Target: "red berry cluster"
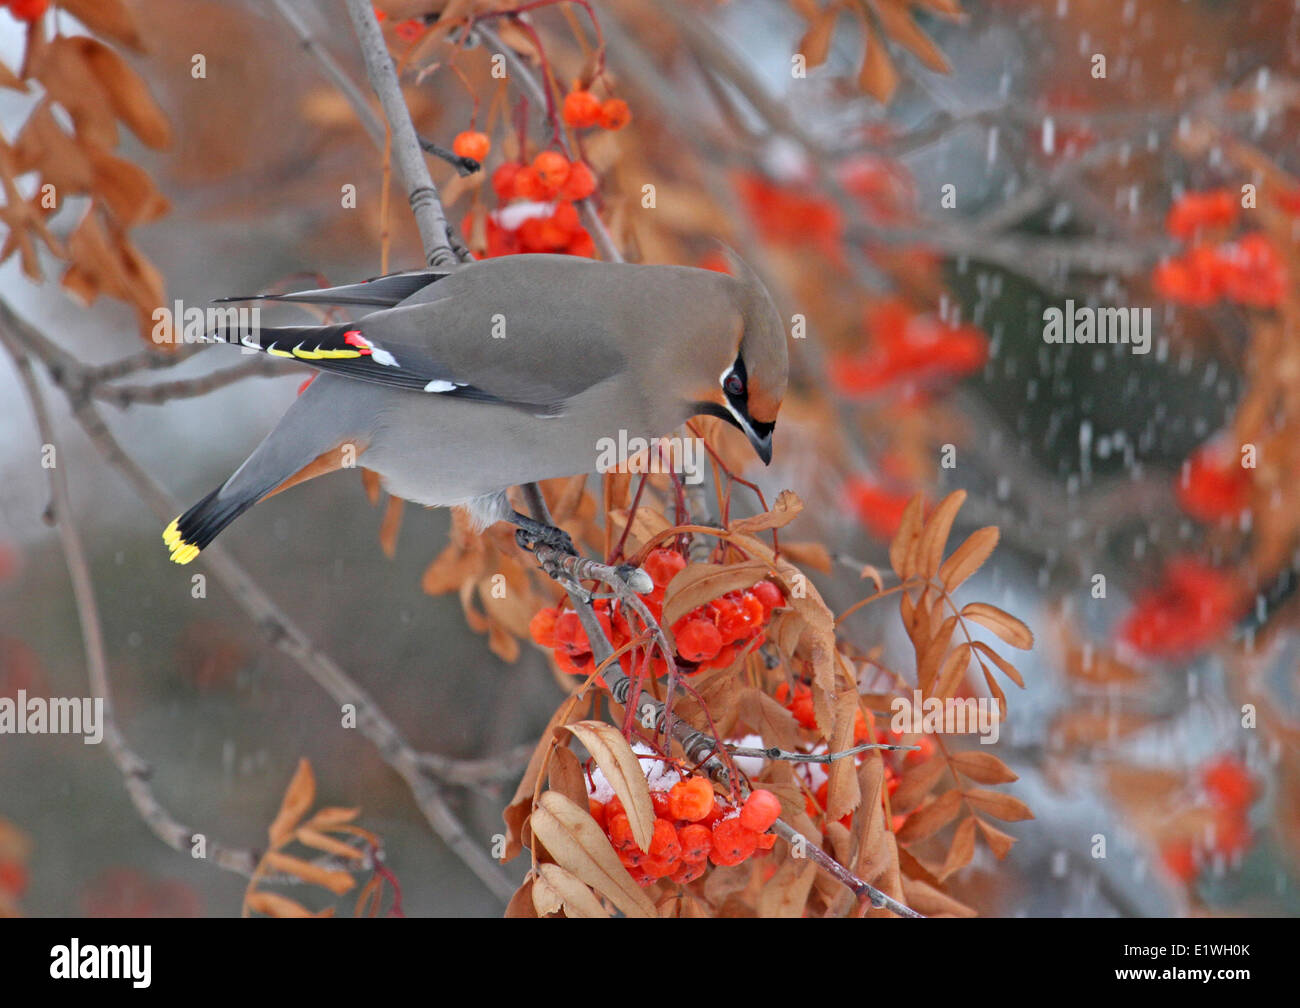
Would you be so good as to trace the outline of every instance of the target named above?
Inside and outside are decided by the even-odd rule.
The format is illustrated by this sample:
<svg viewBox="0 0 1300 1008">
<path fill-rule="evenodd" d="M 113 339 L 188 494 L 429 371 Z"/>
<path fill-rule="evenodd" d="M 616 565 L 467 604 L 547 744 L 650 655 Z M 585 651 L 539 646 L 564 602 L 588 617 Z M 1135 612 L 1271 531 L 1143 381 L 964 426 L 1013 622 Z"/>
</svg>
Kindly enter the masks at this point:
<svg viewBox="0 0 1300 1008">
<path fill-rule="evenodd" d="M 511 161 L 503 163 L 492 174 L 491 185 L 503 209 L 489 215 L 486 223 L 487 257 L 524 253 L 563 253 L 591 257 L 595 255 L 594 241 L 580 222 L 578 212 L 573 202 L 591 195 L 596 189 L 595 175 L 583 161 L 570 161 L 558 151 L 548 150 L 540 153 L 529 163 Z M 508 211 L 504 209 L 514 200 L 525 201 L 532 206 L 518 205 Z M 466 218 L 465 229 L 470 231 L 472 219 Z"/>
<path fill-rule="evenodd" d="M 762 645 L 763 633 L 773 611 L 786 603 L 783 594 L 775 583 L 765 580 L 742 592 L 730 592 L 686 614 L 673 627 L 678 663 L 690 675 L 703 669 L 728 667 L 746 647 Z M 593 668 L 590 644 L 575 612 L 549 608 L 539 611 L 530 622 L 530 636 L 537 645 L 553 649 L 558 666 L 569 673 L 588 676 Z M 675 550 L 661 548 L 649 551 L 642 565 L 654 583 L 654 590 L 642 599 L 655 620 L 661 619 L 666 586 L 686 564 L 685 558 Z M 630 626 L 617 605 L 599 598 L 592 603 L 598 619 L 617 649 L 632 639 Z M 667 673 L 666 663 L 657 655 L 651 662 L 651 673 L 657 677 Z M 629 657 L 623 657 L 623 668 L 631 675 L 632 669 Z"/>
<path fill-rule="evenodd" d="M 49 0 L 0 0 L 0 6 L 6 6 L 14 18 L 32 23 L 42 17 L 47 11 L 49 4 Z"/>
<path fill-rule="evenodd" d="M 624 866 L 638 884 L 647 885 L 666 877 L 683 884 L 703 876 L 709 862 L 719 866 L 737 866 L 758 851 L 771 850 L 777 836 L 767 832 L 781 814 L 780 802 L 769 790 L 754 790 L 738 809 L 716 796 L 708 779 L 692 775 L 663 788 L 652 787 L 651 796 L 656 818 L 649 850 L 642 850 L 633 838 L 630 821 L 617 795 L 602 803 L 594 796 L 589 796 L 589 812 L 605 832 Z"/>
<path fill-rule="evenodd" d="M 621 99 L 609 98 L 602 102 L 587 89 L 574 89 L 567 94 L 563 102 L 562 115 L 566 124 L 576 129 L 598 126 L 608 130 L 619 130 L 630 122 L 631 114 L 626 102 Z"/>
</svg>

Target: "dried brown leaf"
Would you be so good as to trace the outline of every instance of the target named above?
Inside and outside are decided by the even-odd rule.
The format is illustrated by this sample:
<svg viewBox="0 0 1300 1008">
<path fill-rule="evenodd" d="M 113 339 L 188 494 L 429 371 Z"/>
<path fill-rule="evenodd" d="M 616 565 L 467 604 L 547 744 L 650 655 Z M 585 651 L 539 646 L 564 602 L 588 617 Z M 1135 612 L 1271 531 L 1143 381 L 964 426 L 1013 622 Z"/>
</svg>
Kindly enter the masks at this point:
<svg viewBox="0 0 1300 1008">
<path fill-rule="evenodd" d="M 69 40 L 80 47 L 82 59 L 103 88 L 113 112 L 148 147 L 159 150 L 168 148 L 171 141 L 170 128 L 167 118 L 152 96 L 143 79 L 111 48 L 91 38 L 76 36 Z"/>
<path fill-rule="evenodd" d="M 928 579 L 934 579 L 938 574 L 947 542 L 955 518 L 967 496 L 965 490 L 958 490 L 949 494 L 935 509 L 923 527 L 917 547 L 918 561 L 921 573 Z"/>
<path fill-rule="evenodd" d="M 921 532 L 923 513 L 923 495 L 917 494 L 907 504 L 901 518 L 899 527 L 890 545 L 889 552 L 891 567 L 900 578 L 905 580 L 917 572 L 909 563 L 909 561 Z"/>
<path fill-rule="evenodd" d="M 642 851 L 648 851 L 653 833 L 655 816 L 646 778 L 639 759 L 619 730 L 604 722 L 591 720 L 567 725 L 566 729 L 581 741 L 597 764 L 623 804 L 635 840 Z"/>
<path fill-rule="evenodd" d="M 85 25 L 94 34 L 111 39 L 137 51 L 143 51 L 143 44 L 131 14 L 122 0 L 60 0 L 59 6 Z"/>
<path fill-rule="evenodd" d="M 955 872 L 967 866 L 973 858 L 975 846 L 975 817 L 969 816 L 960 822 L 954 834 L 953 840 L 939 875 L 940 880 L 945 880 Z"/>
<path fill-rule="evenodd" d="M 609 914 L 589 887 L 569 872 L 555 864 L 542 864 L 533 886 L 532 897 L 534 906 L 539 916 L 545 916 L 556 913 L 563 909 L 567 918 L 609 918 Z"/>
<path fill-rule="evenodd" d="M 981 567 L 997 546 L 1000 534 L 997 526 L 986 526 L 970 534 L 939 568 L 938 578 L 948 592 L 954 591 Z"/>
<path fill-rule="evenodd" d="M 1023 801 L 1010 795 L 982 788 L 974 788 L 965 791 L 965 797 L 971 805 L 982 810 L 1000 820 L 1010 822 L 1034 819 L 1033 813 Z"/>
<path fill-rule="evenodd" d="M 803 510 L 804 504 L 793 490 L 783 490 L 779 494 L 771 509 L 761 514 L 733 522 L 730 527 L 730 531 L 748 534 L 786 526 Z"/>
<path fill-rule="evenodd" d="M 880 33 L 875 27 L 864 24 L 863 29 L 865 37 L 863 60 L 857 78 L 858 85 L 862 91 L 874 98 L 883 105 L 888 104 L 896 91 L 899 81 L 899 76 L 884 44 Z"/>
<path fill-rule="evenodd" d="M 956 787 L 945 792 L 935 800 L 910 814 L 897 833 L 898 843 L 903 844 L 913 844 L 929 838 L 949 824 L 958 814 L 961 808 L 962 792 Z"/>
<path fill-rule="evenodd" d="M 970 619 L 992 631 L 1007 644 L 1022 650 L 1030 650 L 1033 646 L 1033 634 L 1021 620 L 990 604 L 974 602 L 963 607 L 961 611 L 963 618 Z"/>
<path fill-rule="evenodd" d="M 796 52 L 803 55 L 809 68 L 821 65 L 827 58 L 839 12 L 839 5 L 833 5 L 816 12 L 804 35 L 797 45 Z"/>
<path fill-rule="evenodd" d="M 304 825 L 296 831 L 295 839 L 304 845 L 336 856 L 354 860 L 362 860 L 365 855 L 363 851 L 334 837 Z"/>
<path fill-rule="evenodd" d="M 548 791 L 542 795 L 530 819 L 534 834 L 545 846 L 557 863 L 610 900 L 629 917 L 655 917 L 654 905 L 626 871 L 604 833 L 585 807 L 580 807 L 558 793 Z"/>
<path fill-rule="evenodd" d="M 979 817 L 974 817 L 986 841 L 995 855 L 999 860 L 1004 859 L 1018 839 L 998 829 Z"/>
<path fill-rule="evenodd" d="M 291 781 L 286 791 L 278 812 L 268 831 L 271 847 L 278 847 L 287 839 L 314 801 L 315 793 L 315 780 L 309 761 L 305 758 L 301 758 Z"/>
<path fill-rule="evenodd" d="M 891 809 L 896 813 L 905 813 L 917 807 L 931 791 L 947 770 L 947 762 L 940 753 L 936 753 L 922 763 L 908 767 L 904 772 L 897 788 L 891 797 Z"/>
<path fill-rule="evenodd" d="M 1022 676 L 1016 668 L 984 642 L 974 642 L 974 648 L 981 654 L 990 658 L 1001 671 L 1018 686 L 1023 689 L 1024 683 Z"/>
<path fill-rule="evenodd" d="M 991 753 L 980 750 L 968 750 L 950 754 L 949 761 L 955 770 L 982 784 L 996 784 L 1016 781 L 1018 777 L 1000 758 Z"/>
</svg>

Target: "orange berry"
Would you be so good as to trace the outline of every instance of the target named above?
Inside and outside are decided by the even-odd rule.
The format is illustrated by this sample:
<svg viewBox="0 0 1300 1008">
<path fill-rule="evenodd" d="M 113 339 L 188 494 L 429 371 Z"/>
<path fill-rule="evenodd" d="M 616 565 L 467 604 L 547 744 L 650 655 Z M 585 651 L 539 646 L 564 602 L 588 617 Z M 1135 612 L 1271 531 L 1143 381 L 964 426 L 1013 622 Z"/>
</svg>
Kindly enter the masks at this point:
<svg viewBox="0 0 1300 1008">
<path fill-rule="evenodd" d="M 642 566 L 657 587 L 666 587 L 676 574 L 686 567 L 686 560 L 681 554 L 673 550 L 658 548 L 650 551 L 642 562 Z"/>
<path fill-rule="evenodd" d="M 613 795 L 606 804 L 607 817 L 621 813 L 625 813 L 625 809 L 621 800 L 617 795 Z"/>
<path fill-rule="evenodd" d="M 618 130 L 627 125 L 631 117 L 627 103 L 621 99 L 611 98 L 601 103 L 599 122 L 600 126 L 608 130 Z"/>
<path fill-rule="evenodd" d="M 553 626 L 553 639 L 555 649 L 573 656 L 590 652 L 591 648 L 577 613 L 572 610 L 566 610 L 558 615 Z"/>
<path fill-rule="evenodd" d="M 785 604 L 785 599 L 779 587 L 770 580 L 761 580 L 750 589 L 750 594 L 762 604 L 765 611 L 765 616 Z"/>
<path fill-rule="evenodd" d="M 547 607 L 538 611 L 531 619 L 529 625 L 529 633 L 532 640 L 537 644 L 544 647 L 555 647 L 555 628 L 559 613 L 556 609 Z"/>
<path fill-rule="evenodd" d="M 676 818 L 671 811 L 671 803 L 668 791 L 651 791 L 650 794 L 653 810 L 656 817 L 662 819 L 669 819 Z"/>
<path fill-rule="evenodd" d="M 773 848 L 777 839 L 777 834 L 770 832 L 764 832 L 759 835 L 757 846 L 757 851 L 767 851 Z"/>
<path fill-rule="evenodd" d="M 592 818 L 604 829 L 606 824 L 606 806 L 598 801 L 593 797 L 589 797 L 589 812 Z"/>
<path fill-rule="evenodd" d="M 668 793 L 670 812 L 673 818 L 695 823 L 705 818 L 714 808 L 714 794 L 712 786 L 707 779 L 699 776 L 692 776 L 678 782 Z"/>
<path fill-rule="evenodd" d="M 737 817 L 718 821 L 713 827 L 713 848 L 709 856 L 715 865 L 726 866 L 740 864 L 753 853 L 757 846 L 759 834 L 743 826 Z"/>
<path fill-rule="evenodd" d="M 686 884 L 702 877 L 707 868 L 707 858 L 694 861 L 684 861 L 671 877 L 673 881 L 679 884 Z"/>
<path fill-rule="evenodd" d="M 571 238 L 582 229 L 582 223 L 578 218 L 578 208 L 567 200 L 562 200 L 555 204 L 555 211 L 551 216 L 551 222 L 563 233 L 566 238 Z"/>
<path fill-rule="evenodd" d="M 682 859 L 687 862 L 707 860 L 713 841 L 712 830 L 700 823 L 691 823 L 678 829 L 678 837 L 682 853 Z"/>
<path fill-rule="evenodd" d="M 679 840 L 677 830 L 669 820 L 662 818 L 656 818 L 653 829 L 652 839 L 648 853 L 653 858 L 661 860 L 675 861 L 680 858 L 682 850 Z"/>
<path fill-rule="evenodd" d="M 613 814 L 607 808 L 606 825 L 606 831 L 613 846 L 620 851 L 640 851 L 633 836 L 628 816 L 622 811 Z"/>
<path fill-rule="evenodd" d="M 515 194 L 515 180 L 522 166 L 518 162 L 509 161 L 500 165 L 493 173 L 491 177 L 491 185 L 499 201 L 503 203 L 508 202 Z"/>
<path fill-rule="evenodd" d="M 722 640 L 717 628 L 706 618 L 688 616 L 673 627 L 673 631 L 679 656 L 686 661 L 698 662 L 714 658 L 722 647 Z"/>
<path fill-rule="evenodd" d="M 582 199 L 592 194 L 596 188 L 596 179 L 591 169 L 583 161 L 576 161 L 571 164 L 567 178 L 561 187 L 560 193 L 565 199 L 572 200 Z"/>
<path fill-rule="evenodd" d="M 743 826 L 758 833 L 764 833 L 777 821 L 781 813 L 781 803 L 772 792 L 762 789 L 756 789 L 749 795 L 741 809 L 739 821 Z"/>
<path fill-rule="evenodd" d="M 532 167 L 537 174 L 544 189 L 548 195 L 557 193 L 567 179 L 570 172 L 570 162 L 561 152 L 548 150 L 540 153 L 533 159 Z"/>
<path fill-rule="evenodd" d="M 514 179 L 514 195 L 527 200 L 540 200 L 546 198 L 547 193 L 537 172 L 530 164 L 519 168 Z"/>
<path fill-rule="evenodd" d="M 490 149 L 490 140 L 486 134 L 478 131 L 464 131 L 457 135 L 453 142 L 453 152 L 459 157 L 472 159 L 481 163 L 486 157 Z"/>
<path fill-rule="evenodd" d="M 562 113 L 565 123 L 574 128 L 583 128 L 597 125 L 601 117 L 601 103 L 589 90 L 579 89 L 570 92 L 564 99 Z"/>
<path fill-rule="evenodd" d="M 678 870 L 681 864 L 680 858 L 667 859 L 661 858 L 647 857 L 639 866 L 642 872 L 652 881 L 669 876 Z"/>
<path fill-rule="evenodd" d="M 7 5 L 15 18 L 25 21 L 32 22 L 43 16 L 48 8 L 48 0 L 8 0 Z"/>
</svg>

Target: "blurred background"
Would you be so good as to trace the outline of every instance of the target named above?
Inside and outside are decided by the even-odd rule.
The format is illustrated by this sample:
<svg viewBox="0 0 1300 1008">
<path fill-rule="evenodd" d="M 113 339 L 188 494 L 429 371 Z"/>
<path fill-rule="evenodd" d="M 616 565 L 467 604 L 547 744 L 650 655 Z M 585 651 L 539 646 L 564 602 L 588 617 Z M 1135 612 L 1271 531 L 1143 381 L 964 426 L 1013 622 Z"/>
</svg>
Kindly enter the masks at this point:
<svg viewBox="0 0 1300 1008">
<path fill-rule="evenodd" d="M 714 266 L 721 236 L 755 263 L 785 315 L 803 317 L 774 465 L 747 472 L 769 496 L 792 487 L 806 503 L 794 537 L 823 544 L 814 581 L 837 612 L 867 593 L 857 567 L 887 564 L 887 544 L 911 495 L 968 491 L 956 534 L 996 523 L 1003 542 L 969 590 L 1023 618 L 1037 635 L 996 751 L 1021 777 L 1010 789 L 1036 812 L 1005 862 L 981 853 L 953 889 L 982 913 L 1008 915 L 1293 915 L 1300 839 L 1300 703 L 1290 590 L 1300 511 L 1293 471 L 1300 400 L 1296 130 L 1300 99 L 1300 3 L 1283 0 L 732 0 L 728 3 L 592 0 L 600 37 L 582 5 L 560 3 L 482 22 L 536 82 L 549 72 L 556 103 L 579 83 L 628 105 L 626 126 L 565 131 L 597 182 L 592 201 L 627 259 Z M 399 181 L 386 190 L 384 158 L 298 28 L 369 92 L 343 4 L 130 0 L 48 6 L 9 0 L 0 29 L 0 164 L 5 177 L 0 298 L 51 342 L 89 367 L 143 359 L 153 306 L 348 281 L 420 265 L 421 254 Z M 432 831 L 405 784 L 324 693 L 211 576 L 201 598 L 159 544 L 160 522 L 37 366 L 98 604 L 118 727 L 151 770 L 151 793 L 185 827 L 234 848 L 258 848 L 300 757 L 312 761 L 322 804 L 361 807 L 363 825 L 380 836 L 407 915 L 500 915 L 505 900 Z M 469 627 L 459 598 L 425 572 L 448 544 L 449 514 L 372 502 L 358 473 L 342 472 L 275 497 L 235 524 L 220 541 L 274 604 L 375 699 L 415 750 L 467 761 L 433 781 L 472 844 L 486 851 L 532 746 L 563 694 L 545 656 L 510 626 L 490 637 Z M 230 915 L 239 913 L 245 880 L 161 843 L 135 809 L 108 750 L 71 736 L 0 737 L 0 907 L 28 915 Z M 430 157 L 451 220 L 477 255 L 537 250 L 493 182 L 500 165 L 548 145 L 548 111 L 517 70 L 493 77 L 494 44 L 449 22 L 520 4 L 398 1 L 377 4 L 420 134 L 445 147 L 471 129 L 491 138 L 484 170 L 469 177 Z M 39 430 L 10 356 L 0 354 L 0 695 L 87 696 L 87 657 L 62 549 L 43 516 L 51 501 Z M 249 365 L 235 350 L 219 346 L 104 381 L 89 394 L 115 440 L 184 507 L 227 478 L 291 403 L 308 371 L 293 364 L 155 404 L 145 388 Z M 1082 306 L 1150 308 L 1152 348 L 1045 343 L 1043 311 L 1069 299 Z M 908 646 L 889 606 L 855 615 L 842 630 L 864 654 L 878 644 L 905 666 Z M 119 60 L 55 41 L 92 35 Z M 68 196 L 41 208 L 44 182 Z"/>
</svg>

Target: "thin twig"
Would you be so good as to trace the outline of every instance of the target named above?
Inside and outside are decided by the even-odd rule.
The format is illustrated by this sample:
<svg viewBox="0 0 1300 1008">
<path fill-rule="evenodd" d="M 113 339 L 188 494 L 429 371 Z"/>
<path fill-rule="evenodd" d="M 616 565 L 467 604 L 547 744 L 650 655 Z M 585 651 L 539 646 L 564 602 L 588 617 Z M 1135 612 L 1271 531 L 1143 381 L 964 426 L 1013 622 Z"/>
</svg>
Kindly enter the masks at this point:
<svg viewBox="0 0 1300 1008">
<path fill-rule="evenodd" d="M 131 801 L 149 829 L 168 846 L 181 853 L 191 854 L 197 836 L 206 837 L 207 859 L 219 867 L 246 876 L 251 875 L 259 859 L 257 853 L 230 846 L 176 820 L 157 799 L 151 788 L 152 768 L 129 746 L 116 721 L 99 611 L 82 540 L 72 518 L 72 506 L 65 469 L 58 459 L 46 472 L 52 499 L 47 513 L 58 534 L 72 586 L 85 651 L 87 672 L 92 696 L 102 699 L 103 741 L 122 776 Z M 7 304 L 0 300 L 0 341 L 10 354 L 31 407 L 41 443 L 55 445 L 54 429 L 27 353 L 13 332 L 12 319 Z"/>
<path fill-rule="evenodd" d="M 437 189 L 429 173 L 418 138 L 409 113 L 391 57 L 369 0 L 345 0 L 360 46 L 370 83 L 380 100 L 383 111 L 391 129 L 394 161 L 405 184 L 427 264 L 431 266 L 452 265 L 459 261 L 449 238 L 447 222 Z"/>
</svg>

